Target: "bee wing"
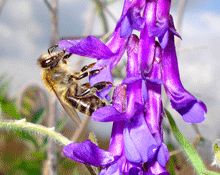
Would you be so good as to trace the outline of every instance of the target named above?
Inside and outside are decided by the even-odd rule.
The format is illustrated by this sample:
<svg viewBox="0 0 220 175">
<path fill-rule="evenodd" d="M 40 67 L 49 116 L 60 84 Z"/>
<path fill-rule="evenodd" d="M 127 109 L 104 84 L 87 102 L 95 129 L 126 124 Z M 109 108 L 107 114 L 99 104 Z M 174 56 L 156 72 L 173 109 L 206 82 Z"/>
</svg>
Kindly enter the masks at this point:
<svg viewBox="0 0 220 175">
<path fill-rule="evenodd" d="M 62 101 L 61 96 L 61 92 L 57 92 L 53 86 L 48 79 L 47 80 L 56 96 L 58 99 L 60 103 L 64 109 L 75 125 L 77 127 L 79 127 L 79 124 L 81 124 L 81 120 L 78 114 L 75 109 L 76 108 L 71 107 Z"/>
<path fill-rule="evenodd" d="M 55 92 L 56 95 L 60 103 L 64 109 L 71 119 L 77 128 L 78 126 L 79 128 L 79 124 L 81 124 L 81 120 L 78 114 L 75 109 L 76 108 L 71 107 L 62 101 L 60 93 Z"/>
</svg>

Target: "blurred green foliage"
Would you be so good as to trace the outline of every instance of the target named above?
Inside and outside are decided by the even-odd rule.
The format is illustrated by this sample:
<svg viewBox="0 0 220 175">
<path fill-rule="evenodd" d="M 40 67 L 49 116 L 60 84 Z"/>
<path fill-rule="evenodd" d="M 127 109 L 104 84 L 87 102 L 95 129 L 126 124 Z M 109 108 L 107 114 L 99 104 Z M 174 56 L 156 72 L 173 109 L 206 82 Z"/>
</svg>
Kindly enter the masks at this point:
<svg viewBox="0 0 220 175">
<path fill-rule="evenodd" d="M 42 174 L 43 170 L 43 166 L 47 158 L 46 154 L 46 150 L 48 142 L 48 138 L 40 136 L 36 133 L 32 133 L 26 130 L 16 130 L 12 128 L 7 129 L 9 130 L 1 130 L 0 135 L 0 145 L 1 143 L 0 152 L 0 174 L 6 174 L 4 175 L 13 174 L 20 174 L 24 175 L 35 174 Z M 17 120 L 23 118 L 30 122 L 38 124 L 44 125 L 47 118 L 48 112 L 48 102 L 47 95 L 42 89 L 37 86 L 32 85 L 32 86 L 25 87 L 23 91 L 19 94 L 17 98 L 11 98 L 8 91 L 10 86 L 10 80 L 6 78 L 6 75 L 0 75 L 0 114 L 1 120 Z M 57 152 L 58 161 L 57 170 L 58 174 L 80 174 L 77 172 L 82 172 L 87 175 L 87 172 L 82 165 L 64 157 L 62 154 L 62 146 L 58 146 L 58 154 Z M 62 117 L 57 123 L 56 128 L 57 132 L 61 132 L 66 126 L 67 121 L 67 117 Z"/>
</svg>

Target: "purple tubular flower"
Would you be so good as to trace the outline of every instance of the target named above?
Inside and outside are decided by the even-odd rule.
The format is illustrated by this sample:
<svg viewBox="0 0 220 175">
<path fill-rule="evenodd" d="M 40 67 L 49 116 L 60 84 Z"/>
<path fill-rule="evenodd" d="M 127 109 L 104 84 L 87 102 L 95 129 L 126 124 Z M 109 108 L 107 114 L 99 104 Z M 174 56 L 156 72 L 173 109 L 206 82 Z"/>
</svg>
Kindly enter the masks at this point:
<svg viewBox="0 0 220 175">
<path fill-rule="evenodd" d="M 113 125 L 112 135 L 110 145 L 109 151 L 104 151 L 106 150 L 101 149 L 89 140 L 85 141 L 81 143 L 72 143 L 64 147 L 63 150 L 64 155 L 74 160 L 85 164 L 99 167 L 100 166 L 105 166 L 105 167 L 100 174 L 113 174 L 117 172 L 122 174 L 123 170 L 124 167 L 122 163 L 126 164 L 126 161 L 123 161 L 123 137 L 122 132 L 124 123 L 122 122 L 115 122 Z"/>
<path fill-rule="evenodd" d="M 141 70 L 143 75 L 144 75 L 149 73 L 152 66 L 153 61 L 154 57 L 155 45 L 155 37 L 153 36 L 149 36 L 148 31 L 151 28 L 155 26 L 156 26 L 156 1 L 152 0 L 152 1 L 147 2 L 145 10 L 143 15 L 145 20 L 145 24 L 144 28 L 141 32 L 140 34 L 139 51 L 139 57 L 141 60 L 140 66 L 141 64 L 140 70 Z"/>
<path fill-rule="evenodd" d="M 129 161 L 137 163 L 142 164 L 152 159 L 155 155 L 158 147 L 156 142 L 151 133 L 145 120 L 144 121 L 144 117 L 143 112 L 142 114 L 134 116 L 134 120 L 130 121 L 132 122 L 126 122 L 123 134 L 124 135 L 125 153 L 126 157 Z"/>
<path fill-rule="evenodd" d="M 124 122 L 115 122 L 113 123 L 112 134 L 110 144 L 108 152 L 110 152 L 113 154 L 118 156 L 118 159 L 114 161 L 110 164 L 104 167 L 100 173 L 100 175 L 105 175 L 114 174 L 119 175 L 123 174 L 127 174 L 127 175 L 135 171 L 137 175 L 142 171 L 142 168 L 140 164 L 136 164 L 131 162 L 126 159 L 124 151 L 124 143 L 123 134 Z"/>
<path fill-rule="evenodd" d="M 127 13 L 122 13 L 121 19 L 120 17 L 119 23 L 121 23 L 121 31 L 120 33 L 121 37 L 127 38 L 130 36 L 131 36 L 133 30 L 135 29 L 139 31 L 140 31 L 143 29 L 144 25 L 144 20 L 141 16 L 141 10 L 142 12 L 144 5 L 145 7 L 145 0 L 137 0 L 129 1 L 131 0 L 126 0 L 124 6 L 124 12 L 127 11 L 125 12 Z"/>
<path fill-rule="evenodd" d="M 163 110 L 161 96 L 161 84 L 154 84 L 147 82 L 146 81 L 148 89 L 147 90 L 148 94 L 148 98 L 146 104 L 146 108 L 145 119 L 149 128 L 150 131 L 156 141 L 156 142 L 158 146 L 157 153 L 152 161 L 146 163 L 148 168 L 148 172 L 155 174 L 165 173 L 167 172 L 165 168 L 165 166 L 169 158 L 169 152 L 167 148 L 163 143 L 163 132 L 162 128 Z M 159 45 L 160 44 L 156 44 L 156 47 L 154 60 L 151 71 L 148 75 L 150 79 L 161 79 L 161 49 Z"/>
<path fill-rule="evenodd" d="M 162 105 L 161 94 L 161 85 L 159 84 L 152 84 L 148 82 L 146 82 L 147 84 L 148 90 L 147 88 L 148 97 L 146 105 L 146 112 L 145 117 L 146 121 L 148 124 L 151 132 L 159 145 L 161 144 L 163 140 L 162 129 L 161 127 L 163 111 Z M 152 68 L 150 73 L 148 74 L 149 78 L 154 79 L 161 79 L 161 66 L 160 68 L 161 60 L 161 49 L 159 45 L 157 43 L 156 46 L 155 56 Z"/>
<path fill-rule="evenodd" d="M 160 42 L 161 47 L 164 49 L 167 43 L 168 39 L 167 34 L 168 36 L 169 22 L 169 13 L 171 1 L 169 0 L 158 0 L 157 3 L 157 12 L 156 10 L 157 18 L 157 23 L 158 23 L 156 27 L 153 27 L 149 28 L 149 35 L 152 36 L 157 36 Z"/>
<path fill-rule="evenodd" d="M 200 101 L 197 101 L 197 99 L 184 89 L 180 80 L 180 76 L 179 75 L 177 59 L 174 42 L 174 36 L 171 32 L 169 35 L 169 39 L 167 47 L 164 49 L 162 63 L 163 75 L 163 79 L 165 83 L 164 86 L 167 94 L 170 99 L 172 107 L 182 115 L 184 121 L 190 123 L 199 123 L 205 120 L 205 113 L 207 113 L 207 109 L 204 103 Z"/>
<path fill-rule="evenodd" d="M 127 73 L 127 77 L 128 81 L 130 79 L 139 77 L 140 78 L 133 80 L 135 81 L 129 81 L 132 83 L 127 84 L 127 108 L 126 112 L 122 113 L 116 110 L 113 106 L 109 106 L 101 108 L 94 112 L 92 116 L 90 117 L 94 120 L 101 121 L 112 121 L 129 120 L 134 117 L 134 115 L 138 109 L 141 109 L 143 105 L 142 96 L 142 78 L 141 80 L 140 75 L 138 72 L 138 54 L 137 56 L 138 48 L 138 38 L 134 35 L 132 35 L 129 40 L 128 49 L 128 60 Z M 105 114 L 104 116 L 101 114 Z"/>
<path fill-rule="evenodd" d="M 180 35 L 177 33 L 173 24 L 173 20 L 171 15 L 169 13 L 171 2 L 171 0 L 158 0 L 157 3 L 157 9 L 156 13 L 157 19 L 157 25 L 149 28 L 148 33 L 149 31 L 149 36 L 153 36 L 155 37 L 157 36 L 159 40 L 160 44 L 163 49 L 167 46 L 168 40 L 169 32 L 171 32 L 175 35 L 179 37 L 181 39 Z"/>
</svg>

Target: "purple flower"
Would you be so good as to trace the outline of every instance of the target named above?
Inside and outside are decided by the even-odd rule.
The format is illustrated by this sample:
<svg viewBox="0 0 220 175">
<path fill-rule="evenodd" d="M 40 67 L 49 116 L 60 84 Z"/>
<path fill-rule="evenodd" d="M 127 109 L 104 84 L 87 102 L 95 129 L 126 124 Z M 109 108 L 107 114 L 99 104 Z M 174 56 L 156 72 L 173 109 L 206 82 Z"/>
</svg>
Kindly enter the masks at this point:
<svg viewBox="0 0 220 175">
<path fill-rule="evenodd" d="M 163 75 L 163 79 L 165 83 L 164 86 L 167 94 L 170 99 L 172 107 L 179 112 L 182 116 L 184 121 L 190 123 L 199 123 L 205 120 L 205 113 L 207 113 L 206 105 L 202 102 L 197 100 L 197 99 L 184 89 L 180 80 L 180 78 L 178 68 L 177 58 L 175 49 L 174 40 L 174 36 L 171 32 L 169 35 L 169 41 L 166 48 L 164 49 L 162 63 Z"/>
<path fill-rule="evenodd" d="M 144 25 L 144 20 L 141 16 L 141 12 L 145 6 L 145 0 L 135 0 L 131 1 L 129 0 L 125 0 L 125 2 L 123 12 L 121 17 L 118 23 L 118 25 L 121 25 L 121 30 L 120 34 L 122 38 L 123 37 L 127 38 L 130 36 L 131 36 L 133 30 L 135 29 L 139 31 L 140 31 L 143 29 Z"/>
<path fill-rule="evenodd" d="M 140 66 L 141 64 L 140 70 L 145 77 L 145 74 L 149 73 L 150 70 L 152 66 L 154 57 L 155 47 L 155 37 L 153 36 L 149 36 L 148 31 L 155 26 L 156 26 L 156 1 L 150 1 L 146 3 L 146 7 L 144 11 L 143 16 L 145 20 L 145 24 L 144 28 L 141 32 L 140 34 L 139 51 L 139 57 L 141 60 Z"/>
<path fill-rule="evenodd" d="M 147 88 L 148 98 L 146 104 L 146 108 L 145 119 L 149 128 L 150 131 L 159 146 L 157 153 L 152 161 L 148 162 L 146 162 L 145 166 L 147 167 L 147 171 L 154 174 L 167 173 L 166 169 L 165 168 L 167 162 L 169 158 L 169 152 L 166 146 L 163 142 L 163 130 L 162 125 L 163 113 L 163 109 L 161 97 L 161 84 L 158 84 L 146 82 L 147 84 Z M 161 61 L 161 49 L 159 45 L 160 44 L 156 44 L 156 47 L 154 60 L 151 71 L 148 75 L 150 79 L 161 79 L 161 65 L 160 67 Z"/>
<path fill-rule="evenodd" d="M 167 46 L 169 33 L 170 32 L 177 36 L 181 39 L 180 35 L 176 32 L 173 22 L 172 16 L 169 14 L 171 2 L 170 0 L 158 0 L 157 3 L 156 17 L 157 25 L 155 26 L 153 26 L 148 29 L 149 35 L 151 37 L 158 37 L 160 44 L 160 45 L 163 49 Z"/>
</svg>

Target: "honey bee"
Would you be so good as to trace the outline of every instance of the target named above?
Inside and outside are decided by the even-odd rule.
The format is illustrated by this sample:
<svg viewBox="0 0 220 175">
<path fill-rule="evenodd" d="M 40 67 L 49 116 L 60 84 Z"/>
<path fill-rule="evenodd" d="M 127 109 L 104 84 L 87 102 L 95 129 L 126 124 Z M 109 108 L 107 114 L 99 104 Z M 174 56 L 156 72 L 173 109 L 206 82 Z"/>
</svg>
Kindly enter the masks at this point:
<svg viewBox="0 0 220 175">
<path fill-rule="evenodd" d="M 94 75 L 100 72 L 103 68 L 90 71 L 87 70 L 91 68 L 96 64 L 94 63 L 90 64 L 83 67 L 79 71 L 75 72 L 71 72 L 67 60 L 72 54 L 68 53 L 66 54 L 65 50 L 54 52 L 52 51 L 58 46 L 56 45 L 48 48 L 48 54 L 41 55 L 38 61 L 39 66 L 42 68 L 41 77 L 44 84 L 50 92 L 54 92 L 63 107 L 71 118 L 71 116 L 78 116 L 75 110 L 76 109 L 82 113 L 87 114 L 85 115 L 91 116 L 94 111 L 101 107 L 107 106 L 105 105 L 107 104 L 96 95 L 96 91 L 101 91 L 109 85 L 114 85 L 110 82 L 103 81 L 98 83 L 91 87 L 89 83 L 81 84 L 78 81 L 90 75 Z M 78 118 L 79 122 L 81 120 Z"/>
</svg>

